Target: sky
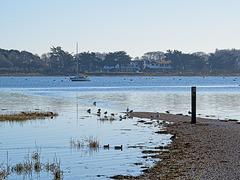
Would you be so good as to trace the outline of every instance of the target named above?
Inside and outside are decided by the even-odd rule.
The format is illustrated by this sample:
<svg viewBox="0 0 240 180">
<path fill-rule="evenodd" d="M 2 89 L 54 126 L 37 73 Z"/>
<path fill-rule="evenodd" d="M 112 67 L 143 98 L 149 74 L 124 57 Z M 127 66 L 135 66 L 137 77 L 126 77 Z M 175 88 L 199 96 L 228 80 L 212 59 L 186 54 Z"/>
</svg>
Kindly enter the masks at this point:
<svg viewBox="0 0 240 180">
<path fill-rule="evenodd" d="M 87 52 L 85 51 L 105 53 L 119 51 L 125 51 L 132 57 L 141 57 L 144 53 L 154 51 L 179 50 L 185 53 L 190 53 L 202 51 L 208 53 L 215 52 L 216 49 L 240 49 L 240 1 L 238 0 L 20 0 L 0 0 L 0 48 L 9 50 L 14 49 L 21 51 L 27 51 L 40 56 L 45 53 L 49 53 L 52 46 L 60 46 L 63 50 L 73 54 L 76 53 L 76 42 L 78 42 L 78 52 Z"/>
</svg>

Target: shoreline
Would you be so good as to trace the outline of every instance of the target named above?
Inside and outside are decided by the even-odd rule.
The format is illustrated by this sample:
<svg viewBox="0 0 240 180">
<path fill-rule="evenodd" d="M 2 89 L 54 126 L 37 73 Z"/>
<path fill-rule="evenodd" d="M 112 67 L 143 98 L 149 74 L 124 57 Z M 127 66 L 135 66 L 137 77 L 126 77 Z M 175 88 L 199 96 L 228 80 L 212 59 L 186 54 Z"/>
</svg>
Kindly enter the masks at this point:
<svg viewBox="0 0 240 180">
<path fill-rule="evenodd" d="M 142 175 L 136 177 L 122 176 L 118 176 L 118 179 L 193 179 L 240 179 L 240 164 L 239 160 L 240 154 L 240 125 L 235 120 L 231 121 L 219 120 L 203 118 L 197 118 L 197 124 L 191 124 L 191 116 L 169 114 L 148 112 L 133 112 L 130 116 L 142 118 L 157 119 L 172 122 L 171 124 L 166 124 L 167 132 L 171 134 L 176 134 L 176 138 L 172 139 L 171 146 L 167 147 L 168 151 L 163 151 L 154 156 L 158 158 L 156 164 L 151 168 L 146 169 Z M 157 118 L 157 114 L 161 116 Z"/>
<path fill-rule="evenodd" d="M 132 77 L 136 76 L 140 76 L 161 77 L 168 77 L 166 76 L 173 77 L 177 77 L 175 76 L 182 77 L 227 77 L 236 76 L 240 76 L 240 74 L 175 74 L 171 74 L 151 73 L 112 73 L 86 73 L 84 74 L 90 77 L 124 77 L 128 76 Z M 35 73 L 31 74 L 17 73 L 19 74 L 0 74 L 0 77 L 70 77 L 75 75 L 47 75 Z"/>
</svg>

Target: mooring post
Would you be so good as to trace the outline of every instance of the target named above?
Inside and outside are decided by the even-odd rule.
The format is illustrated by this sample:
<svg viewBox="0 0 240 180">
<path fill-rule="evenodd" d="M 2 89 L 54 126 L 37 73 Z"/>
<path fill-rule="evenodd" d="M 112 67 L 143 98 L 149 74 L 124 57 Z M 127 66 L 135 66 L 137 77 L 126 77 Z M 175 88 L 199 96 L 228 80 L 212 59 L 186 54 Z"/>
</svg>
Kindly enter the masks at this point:
<svg viewBox="0 0 240 180">
<path fill-rule="evenodd" d="M 196 123 L 196 87 L 192 87 L 191 90 L 191 94 L 192 108 L 192 116 L 191 123 L 194 124 Z"/>
</svg>

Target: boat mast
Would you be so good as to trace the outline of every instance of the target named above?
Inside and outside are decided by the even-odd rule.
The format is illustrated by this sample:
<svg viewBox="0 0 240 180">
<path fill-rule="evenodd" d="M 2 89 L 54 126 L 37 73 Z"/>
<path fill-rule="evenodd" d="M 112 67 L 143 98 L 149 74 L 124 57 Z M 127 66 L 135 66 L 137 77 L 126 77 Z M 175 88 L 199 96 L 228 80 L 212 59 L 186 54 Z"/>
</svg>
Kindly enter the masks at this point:
<svg viewBox="0 0 240 180">
<path fill-rule="evenodd" d="M 75 56 L 77 60 L 77 76 L 78 74 L 78 64 L 79 66 L 78 59 L 77 55 L 78 53 L 78 42 L 76 42 L 76 56 Z"/>
</svg>

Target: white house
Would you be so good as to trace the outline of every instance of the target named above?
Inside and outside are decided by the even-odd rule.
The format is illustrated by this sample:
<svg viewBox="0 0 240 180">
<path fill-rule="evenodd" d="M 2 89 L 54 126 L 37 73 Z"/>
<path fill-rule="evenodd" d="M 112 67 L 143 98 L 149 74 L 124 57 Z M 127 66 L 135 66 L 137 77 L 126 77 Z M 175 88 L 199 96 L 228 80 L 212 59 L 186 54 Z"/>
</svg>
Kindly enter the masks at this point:
<svg viewBox="0 0 240 180">
<path fill-rule="evenodd" d="M 158 71 L 162 71 L 169 70 L 172 68 L 170 64 L 171 64 L 171 61 L 151 61 L 145 60 L 144 63 L 144 68 L 142 69 L 147 70 Z"/>
</svg>

